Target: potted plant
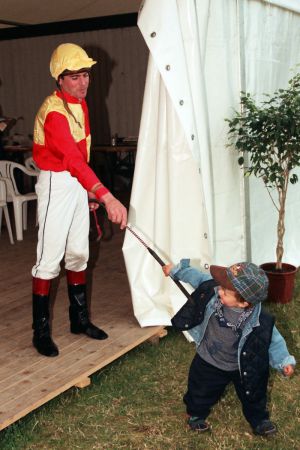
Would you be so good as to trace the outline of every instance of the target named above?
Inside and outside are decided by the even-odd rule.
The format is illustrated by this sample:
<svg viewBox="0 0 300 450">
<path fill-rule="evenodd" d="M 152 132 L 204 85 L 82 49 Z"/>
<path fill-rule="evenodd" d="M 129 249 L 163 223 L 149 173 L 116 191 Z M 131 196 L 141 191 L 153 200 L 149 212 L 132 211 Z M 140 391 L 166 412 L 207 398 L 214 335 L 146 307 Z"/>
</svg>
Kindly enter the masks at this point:
<svg viewBox="0 0 300 450">
<path fill-rule="evenodd" d="M 253 174 L 257 177 L 261 178 L 278 213 L 277 230 L 276 263 L 266 263 L 261 266 L 266 272 L 270 280 L 269 300 L 284 303 L 290 302 L 293 294 L 294 280 L 297 270 L 295 266 L 282 262 L 284 253 L 283 241 L 285 232 L 285 207 L 289 183 L 294 184 L 298 182 L 298 176 L 293 170 L 300 165 L 300 75 L 299 73 L 289 80 L 288 88 L 276 90 L 273 95 L 265 95 L 265 100 L 259 103 L 255 102 L 249 93 L 241 92 L 241 112 L 235 111 L 233 118 L 225 120 L 229 123 L 229 137 L 239 154 L 238 163 L 244 167 L 244 176 Z M 285 280 L 282 287 L 282 278 Z"/>
</svg>

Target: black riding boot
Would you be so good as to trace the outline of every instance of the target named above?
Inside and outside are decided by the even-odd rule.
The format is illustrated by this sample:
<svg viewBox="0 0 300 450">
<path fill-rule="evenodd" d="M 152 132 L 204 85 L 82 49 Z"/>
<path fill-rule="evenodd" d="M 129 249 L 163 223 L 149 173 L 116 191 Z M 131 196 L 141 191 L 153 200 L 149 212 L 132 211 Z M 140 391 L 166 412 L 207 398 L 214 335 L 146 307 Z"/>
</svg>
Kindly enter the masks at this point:
<svg viewBox="0 0 300 450">
<path fill-rule="evenodd" d="M 52 340 L 49 322 L 49 295 L 50 281 L 36 278 L 33 278 L 33 293 L 32 302 L 33 322 L 32 327 L 34 331 L 33 336 L 33 345 L 39 353 L 45 356 L 52 357 L 57 356 L 59 353 L 57 346 Z"/>
<path fill-rule="evenodd" d="M 83 272 L 77 272 L 67 271 L 68 287 L 68 292 L 70 303 L 69 311 L 70 323 L 70 331 L 75 334 L 83 333 L 94 339 L 102 340 L 108 338 L 108 335 L 102 330 L 91 323 L 89 319 L 86 294 L 85 273 Z M 78 281 L 82 283 L 77 284 Z"/>
</svg>

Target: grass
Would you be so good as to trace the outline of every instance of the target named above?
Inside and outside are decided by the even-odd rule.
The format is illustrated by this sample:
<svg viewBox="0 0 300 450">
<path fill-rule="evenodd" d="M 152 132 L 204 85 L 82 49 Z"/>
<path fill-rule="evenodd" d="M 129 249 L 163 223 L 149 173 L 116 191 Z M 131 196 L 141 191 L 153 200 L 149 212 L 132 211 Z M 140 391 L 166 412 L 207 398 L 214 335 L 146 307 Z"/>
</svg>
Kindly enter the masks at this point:
<svg viewBox="0 0 300 450">
<path fill-rule="evenodd" d="M 169 329 L 167 337 L 163 338 L 158 346 L 145 343 L 94 375 L 90 386 L 82 390 L 75 388 L 71 389 L 1 432 L 0 437 L 0 450 L 73 450 L 77 449 L 126 450 L 193 450 L 197 449 L 232 450 L 267 450 L 300 449 L 300 397 L 299 392 L 300 376 L 297 370 L 291 379 L 285 379 L 276 372 L 272 371 L 270 381 L 270 400 L 269 405 L 272 418 L 279 428 L 278 435 L 268 439 L 253 435 L 241 412 L 241 407 L 231 386 L 226 395 L 215 408 L 209 418 L 213 431 L 201 435 L 190 431 L 185 424 L 185 411 L 182 398 L 186 388 L 188 369 L 194 354 L 194 345 L 188 343 L 182 334 Z M 286 339 L 290 351 L 299 362 L 300 339 L 299 328 L 300 306 L 300 277 L 298 276 L 295 296 L 292 302 L 286 305 L 265 305 L 277 317 L 277 326 Z"/>
</svg>

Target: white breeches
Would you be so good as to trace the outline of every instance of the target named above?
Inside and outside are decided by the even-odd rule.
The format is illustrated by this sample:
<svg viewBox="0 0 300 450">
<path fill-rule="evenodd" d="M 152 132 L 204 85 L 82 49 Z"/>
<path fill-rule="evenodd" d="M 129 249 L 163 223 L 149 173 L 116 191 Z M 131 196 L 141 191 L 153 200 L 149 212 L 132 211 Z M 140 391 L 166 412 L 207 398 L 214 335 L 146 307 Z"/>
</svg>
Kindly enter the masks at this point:
<svg viewBox="0 0 300 450">
<path fill-rule="evenodd" d="M 65 269 L 77 272 L 86 269 L 89 253 L 89 212 L 87 191 L 81 185 L 76 178 L 72 177 L 68 171 L 59 172 L 45 171 L 41 171 L 36 186 L 36 191 L 38 198 L 38 220 L 39 226 L 37 252 L 37 261 L 32 270 L 32 276 L 44 279 L 52 279 L 59 275 L 60 269 L 60 263 L 65 255 Z"/>
</svg>

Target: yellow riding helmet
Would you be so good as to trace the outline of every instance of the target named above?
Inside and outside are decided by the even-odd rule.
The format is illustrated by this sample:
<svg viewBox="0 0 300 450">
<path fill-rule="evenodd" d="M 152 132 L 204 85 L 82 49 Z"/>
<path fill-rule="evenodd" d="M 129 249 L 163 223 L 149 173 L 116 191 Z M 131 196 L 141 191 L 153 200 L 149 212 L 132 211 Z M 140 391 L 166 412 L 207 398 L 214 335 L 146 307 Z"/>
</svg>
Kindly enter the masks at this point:
<svg viewBox="0 0 300 450">
<path fill-rule="evenodd" d="M 75 71 L 79 70 L 83 68 L 89 68 L 98 63 L 91 58 L 90 58 L 85 51 L 79 46 L 75 44 L 70 43 L 66 43 L 60 45 L 53 51 L 50 62 L 50 72 L 52 76 L 57 80 L 62 73 L 66 70 Z"/>
</svg>

